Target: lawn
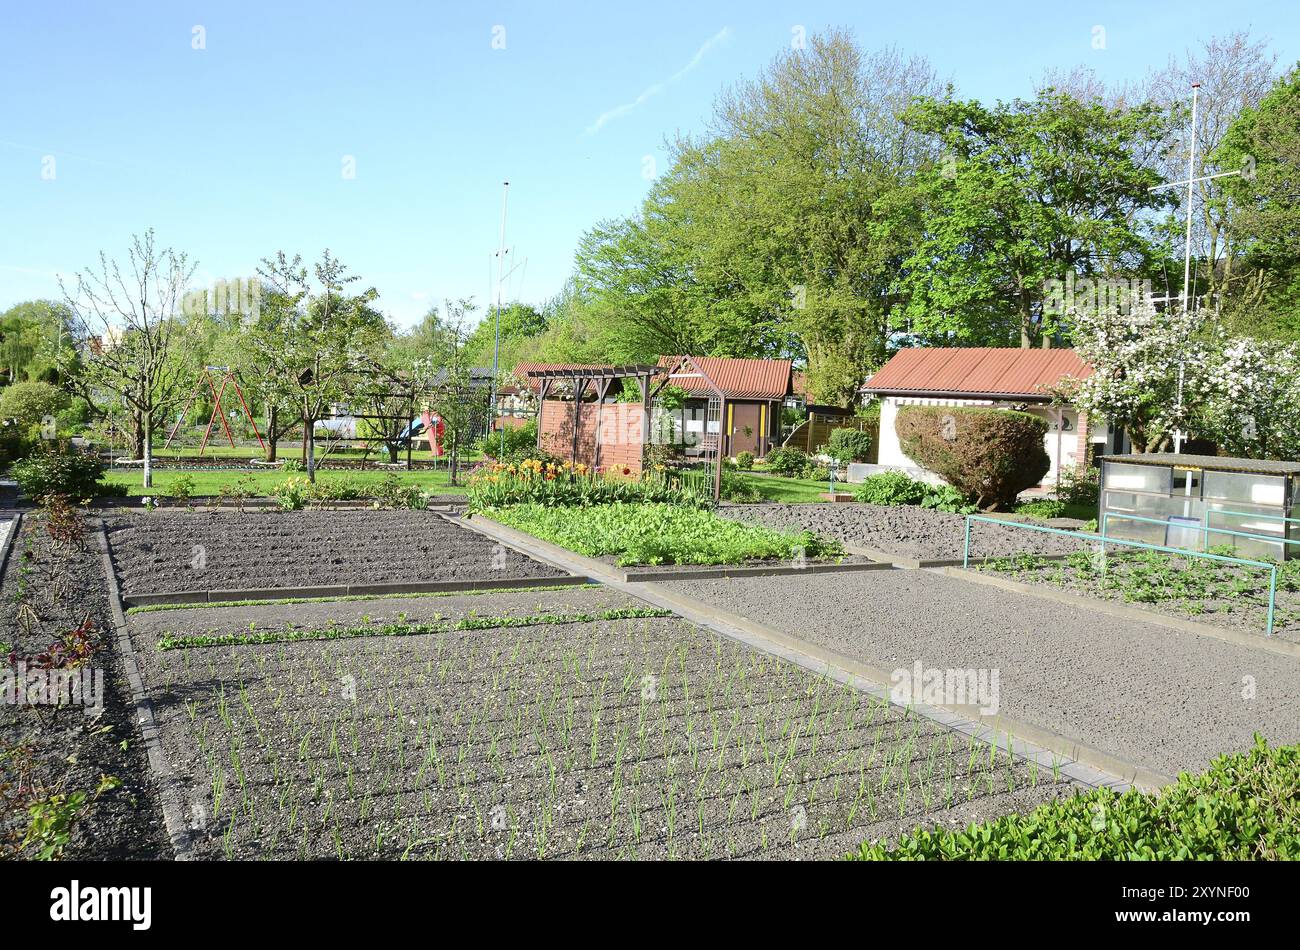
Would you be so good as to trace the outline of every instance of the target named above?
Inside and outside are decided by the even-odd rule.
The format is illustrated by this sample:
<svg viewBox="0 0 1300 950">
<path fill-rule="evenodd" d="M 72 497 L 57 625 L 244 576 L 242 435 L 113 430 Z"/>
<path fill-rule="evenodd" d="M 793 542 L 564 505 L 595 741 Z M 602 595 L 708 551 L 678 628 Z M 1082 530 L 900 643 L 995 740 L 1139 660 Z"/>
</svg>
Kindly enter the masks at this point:
<svg viewBox="0 0 1300 950">
<path fill-rule="evenodd" d="M 154 487 L 147 490 L 142 487 L 140 470 L 118 470 L 106 473 L 104 480 L 108 486 L 104 494 L 111 497 L 136 497 L 146 495 L 167 495 L 171 493 L 178 479 L 187 476 L 192 480 L 191 496 L 216 496 L 222 494 L 222 488 L 242 482 L 247 490 L 245 494 L 253 496 L 267 496 L 275 486 L 290 477 L 305 478 L 305 473 L 289 473 L 278 469 L 262 471 L 220 470 L 156 470 L 153 474 Z M 414 485 L 442 494 L 465 494 L 464 485 L 450 486 L 447 470 L 376 470 L 370 471 L 325 469 L 317 471 L 317 481 L 322 484 L 349 483 L 363 485 L 375 485 L 387 478 L 395 478 L 404 486 Z"/>
<path fill-rule="evenodd" d="M 550 507 L 538 504 L 521 504 L 487 509 L 482 513 L 490 518 L 566 548 L 593 557 L 614 556 L 620 565 L 647 564 L 737 564 L 752 560 L 837 557 L 844 553 L 840 543 L 823 539 L 809 532 L 785 531 L 729 520 L 706 511 L 664 504 L 636 504 L 616 503 L 581 507 Z"/>
<path fill-rule="evenodd" d="M 819 480 L 797 479 L 749 471 L 738 471 L 738 475 L 755 488 L 764 500 L 791 503 L 821 502 L 820 494 L 828 491 L 828 481 Z"/>
</svg>

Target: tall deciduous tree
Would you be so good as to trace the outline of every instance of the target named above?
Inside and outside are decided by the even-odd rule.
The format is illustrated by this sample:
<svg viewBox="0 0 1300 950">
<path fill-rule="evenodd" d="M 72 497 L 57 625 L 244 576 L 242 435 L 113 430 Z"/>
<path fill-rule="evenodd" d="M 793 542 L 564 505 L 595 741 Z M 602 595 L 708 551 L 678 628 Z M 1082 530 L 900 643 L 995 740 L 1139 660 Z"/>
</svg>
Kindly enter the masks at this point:
<svg viewBox="0 0 1300 950">
<path fill-rule="evenodd" d="M 109 411 L 105 397 L 123 404 L 131 417 L 136 451 L 143 460 L 143 486 L 152 487 L 152 452 L 154 428 L 183 398 L 190 367 L 184 357 L 189 341 L 180 329 L 177 315 L 180 302 L 194 269 L 186 255 L 157 245 L 153 229 L 132 238 L 125 269 L 101 251 L 99 265 L 77 273 L 74 292 L 60 282 L 78 341 L 80 366 L 72 382 L 78 393 L 101 415 Z"/>
<path fill-rule="evenodd" d="M 933 98 L 915 102 L 905 116 L 914 129 L 938 136 L 946 151 L 923 174 L 919 188 L 924 214 L 923 237 L 904 276 L 908 330 L 926 340 L 972 345 L 1032 344 L 1057 331 L 1056 322 L 1044 306 L 1049 281 L 1064 281 L 1069 274 L 1082 278 L 1121 278 L 1143 270 L 1155 252 L 1143 227 L 1142 213 L 1171 202 L 1169 195 L 1149 191 L 1161 181 L 1155 169 L 1136 158 L 1166 134 L 1167 115 L 1154 105 L 1109 106 L 1048 88 L 1034 98 L 988 107 L 978 102 Z"/>
<path fill-rule="evenodd" d="M 310 481 L 315 479 L 315 423 L 325 416 L 331 404 L 347 400 L 351 386 L 370 354 L 388 329 L 383 317 L 372 305 L 378 295 L 374 287 L 357 294 L 347 294 L 348 287 L 359 279 L 326 250 L 309 275 L 298 254 L 291 259 L 282 251 L 263 261 L 257 272 L 270 290 L 262 297 L 261 308 L 266 317 L 251 329 L 253 340 L 262 353 L 272 386 L 291 403 L 304 427 L 304 461 Z"/>
</svg>

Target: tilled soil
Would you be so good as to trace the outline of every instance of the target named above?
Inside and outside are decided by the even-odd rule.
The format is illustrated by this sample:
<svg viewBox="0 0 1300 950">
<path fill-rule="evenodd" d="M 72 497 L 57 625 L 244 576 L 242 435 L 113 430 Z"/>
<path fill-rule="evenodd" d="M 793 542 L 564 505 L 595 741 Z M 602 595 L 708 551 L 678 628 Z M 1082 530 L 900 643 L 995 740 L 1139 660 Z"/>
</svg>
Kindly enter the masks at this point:
<svg viewBox="0 0 1300 950">
<path fill-rule="evenodd" d="M 718 509 L 719 515 L 772 527 L 803 529 L 850 544 L 855 544 L 903 557 L 923 559 L 958 559 L 962 558 L 965 532 L 965 516 L 911 506 L 880 506 L 856 503 L 810 503 L 806 504 L 767 504 L 724 506 Z M 1085 540 L 977 522 L 971 530 L 971 556 L 976 557 L 1001 556 L 1025 552 L 1044 554 L 1068 553 L 1088 546 Z"/>
<path fill-rule="evenodd" d="M 154 651 L 145 666 L 169 760 L 184 779 L 197 857 L 345 859 L 355 858 L 502 859 L 829 858 L 920 825 L 956 826 L 1026 808 L 1075 790 L 1045 770 L 1033 770 L 921 718 L 675 619 L 640 619 L 384 638 Z"/>
<path fill-rule="evenodd" d="M 30 819 L 26 808 L 60 794 L 88 793 L 92 800 L 78 816 L 62 857 L 75 860 L 166 859 L 172 857 L 144 748 L 135 724 L 134 708 L 115 646 L 105 575 L 95 533 L 86 532 L 87 550 L 54 549 L 38 512 L 28 513 L 5 568 L 0 595 L 0 674 L 14 672 L 7 659 L 11 651 L 31 669 L 35 655 L 48 650 L 52 641 L 90 619 L 96 651 L 85 665 L 102 672 L 103 712 L 96 714 L 83 705 L 55 708 L 0 704 L 0 856 L 33 858 L 36 846 L 20 847 Z M 102 775 L 116 779 L 121 785 L 95 796 Z"/>
<path fill-rule="evenodd" d="M 608 609 L 649 606 L 642 601 L 603 586 L 473 593 L 445 595 L 385 596 L 362 600 L 322 600 L 302 603 L 235 606 L 214 606 L 133 612 L 127 616 L 139 650 L 148 652 L 161 636 L 174 635 L 234 634 L 286 630 L 326 630 L 336 627 L 357 627 L 370 625 L 439 623 L 468 616 L 523 617 L 547 614 L 595 614 Z"/>
<path fill-rule="evenodd" d="M 158 511 L 115 515 L 106 519 L 116 569 L 125 594 L 201 590 L 264 589 L 361 583 L 498 580 L 506 587 L 512 578 L 564 576 L 563 572 L 451 523 L 433 512 L 405 510 L 277 511 Z"/>
<path fill-rule="evenodd" d="M 1216 755 L 1248 749 L 1257 730 L 1275 745 L 1300 741 L 1294 702 L 1300 691 L 1300 660 L 1208 637 L 1064 605 L 927 570 L 895 570 L 837 574 L 667 582 L 665 586 L 886 671 L 911 669 L 919 659 L 925 668 L 1000 670 L 1001 714 L 1077 740 L 1172 777 L 1182 770 L 1202 770 Z"/>
</svg>

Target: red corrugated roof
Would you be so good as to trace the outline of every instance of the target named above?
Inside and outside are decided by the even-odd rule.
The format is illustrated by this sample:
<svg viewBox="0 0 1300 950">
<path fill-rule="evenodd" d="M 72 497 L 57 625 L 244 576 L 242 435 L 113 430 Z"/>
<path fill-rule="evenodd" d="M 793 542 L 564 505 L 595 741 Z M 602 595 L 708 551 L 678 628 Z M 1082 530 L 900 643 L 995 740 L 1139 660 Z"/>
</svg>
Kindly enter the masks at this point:
<svg viewBox="0 0 1300 950">
<path fill-rule="evenodd" d="M 791 392 L 792 364 L 791 360 L 779 360 L 709 357 L 692 357 L 701 372 L 729 399 L 748 400 L 782 400 Z M 676 386 L 693 395 L 705 396 L 712 393 L 708 382 L 696 376 L 669 380 L 669 384 Z M 659 366 L 673 367 L 683 358 L 679 356 L 664 356 L 659 359 Z"/>
<path fill-rule="evenodd" d="M 973 348 L 917 348 L 900 350 L 863 387 L 865 391 L 882 394 L 949 395 L 983 395 L 1046 398 L 1048 390 L 1067 378 L 1084 379 L 1094 371 L 1071 349 Z"/>
</svg>

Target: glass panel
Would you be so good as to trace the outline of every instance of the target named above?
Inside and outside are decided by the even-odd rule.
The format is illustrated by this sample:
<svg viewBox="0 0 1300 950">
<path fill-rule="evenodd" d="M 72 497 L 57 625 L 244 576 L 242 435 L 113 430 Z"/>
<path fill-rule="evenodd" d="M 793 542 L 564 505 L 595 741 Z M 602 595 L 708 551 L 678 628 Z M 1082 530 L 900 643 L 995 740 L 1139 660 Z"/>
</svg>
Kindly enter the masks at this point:
<svg viewBox="0 0 1300 950">
<path fill-rule="evenodd" d="M 1110 489 L 1168 494 L 1171 486 L 1171 472 L 1169 467 L 1118 463 L 1105 463 L 1104 487 Z"/>
<path fill-rule="evenodd" d="M 1199 497 L 1201 493 L 1202 472 L 1198 470 L 1176 469 L 1172 469 L 1172 483 L 1171 490 L 1174 495 L 1181 496 Z M 1190 483 L 1190 491 L 1188 487 Z"/>
<path fill-rule="evenodd" d="M 1204 482 L 1204 497 L 1244 504 L 1282 508 L 1285 503 L 1286 480 L 1282 477 L 1246 473 L 1206 472 Z"/>
</svg>

